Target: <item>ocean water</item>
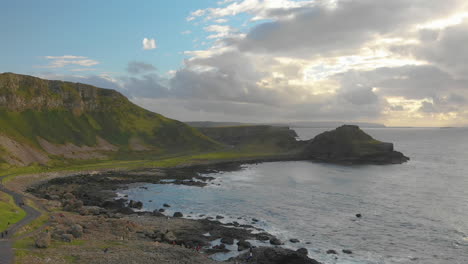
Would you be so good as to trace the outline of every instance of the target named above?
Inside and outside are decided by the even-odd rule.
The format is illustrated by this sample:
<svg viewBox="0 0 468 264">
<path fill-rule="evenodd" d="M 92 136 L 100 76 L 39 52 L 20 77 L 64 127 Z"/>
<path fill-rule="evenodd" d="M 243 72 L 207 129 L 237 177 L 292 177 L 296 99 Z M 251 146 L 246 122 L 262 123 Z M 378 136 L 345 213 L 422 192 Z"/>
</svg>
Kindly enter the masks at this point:
<svg viewBox="0 0 468 264">
<path fill-rule="evenodd" d="M 254 225 L 276 235 L 290 248 L 308 247 L 309 256 L 324 263 L 360 263 L 364 264 L 391 263 L 422 263 L 426 264 L 445 263 L 468 264 L 468 153 L 468 129 L 458 128 L 449 129 L 429 128 L 382 128 L 364 130 L 379 140 L 395 143 L 395 148 L 411 158 L 410 162 L 400 165 L 386 165 L 344 166 L 303 161 L 293 162 L 274 162 L 243 166 L 240 171 L 214 173 L 209 175 L 217 178 L 211 184 L 204 188 L 186 186 L 145 184 L 148 190 L 141 189 L 139 185 L 121 192 L 129 195 L 131 199 L 142 200 L 146 210 L 161 208 L 163 203 L 171 203 L 168 213 L 179 211 L 195 219 L 201 214 L 212 216 L 221 215 L 225 216 L 224 222 L 252 223 L 252 217 L 261 220 Z M 301 139 L 308 139 L 327 129 L 296 129 Z M 327 249 L 336 249 L 340 254 L 336 256 L 326 254 Z M 297 245 L 287 242 L 291 237 L 301 240 Z M 341 254 L 342 248 L 354 251 L 352 255 Z M 362 219 L 355 218 L 356 213 L 362 213 Z"/>
</svg>

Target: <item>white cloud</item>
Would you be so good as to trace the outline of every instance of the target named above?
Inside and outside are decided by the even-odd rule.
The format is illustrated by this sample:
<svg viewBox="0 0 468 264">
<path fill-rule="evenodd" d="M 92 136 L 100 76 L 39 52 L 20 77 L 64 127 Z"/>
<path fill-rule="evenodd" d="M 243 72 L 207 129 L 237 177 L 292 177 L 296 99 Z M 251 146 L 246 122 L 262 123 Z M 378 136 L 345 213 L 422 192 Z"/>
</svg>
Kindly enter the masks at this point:
<svg viewBox="0 0 468 264">
<path fill-rule="evenodd" d="M 49 64 L 44 66 L 36 66 L 34 67 L 41 68 L 62 68 L 69 65 L 75 65 L 79 66 L 88 67 L 93 66 L 99 64 L 99 62 L 95 60 L 93 60 L 83 56 L 65 55 L 63 56 L 44 56 L 45 59 L 50 60 Z"/>
<path fill-rule="evenodd" d="M 182 35 L 188 35 L 192 33 L 192 31 L 188 30 L 181 32 Z"/>
<path fill-rule="evenodd" d="M 143 46 L 143 49 L 146 50 L 150 50 L 155 49 L 157 48 L 156 41 L 155 39 L 144 38 L 142 42 Z"/>
</svg>

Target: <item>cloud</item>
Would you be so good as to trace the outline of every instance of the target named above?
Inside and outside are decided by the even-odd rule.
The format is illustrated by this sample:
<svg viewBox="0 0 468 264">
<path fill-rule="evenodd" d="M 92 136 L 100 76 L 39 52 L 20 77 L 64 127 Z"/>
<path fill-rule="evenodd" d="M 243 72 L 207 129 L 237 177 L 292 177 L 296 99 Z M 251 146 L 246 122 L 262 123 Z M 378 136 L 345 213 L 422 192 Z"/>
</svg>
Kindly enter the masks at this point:
<svg viewBox="0 0 468 264">
<path fill-rule="evenodd" d="M 37 66 L 35 67 L 42 68 L 62 68 L 69 65 L 75 65 L 79 66 L 88 67 L 93 66 L 99 64 L 99 62 L 95 60 L 93 60 L 83 56 L 65 55 L 63 56 L 44 56 L 45 59 L 49 60 L 49 64 L 44 66 Z"/>
<path fill-rule="evenodd" d="M 129 62 L 127 68 L 127 72 L 131 74 L 139 74 L 143 73 L 156 71 L 156 69 L 152 64 L 144 63 L 146 62 L 131 61 L 133 62 Z"/>
<path fill-rule="evenodd" d="M 192 33 L 192 31 L 188 30 L 181 32 L 182 35 L 188 35 Z"/>
<path fill-rule="evenodd" d="M 155 49 L 157 48 L 156 41 L 157 40 L 153 39 L 144 38 L 142 42 L 143 46 L 143 49 L 146 50 L 150 50 Z"/>
</svg>

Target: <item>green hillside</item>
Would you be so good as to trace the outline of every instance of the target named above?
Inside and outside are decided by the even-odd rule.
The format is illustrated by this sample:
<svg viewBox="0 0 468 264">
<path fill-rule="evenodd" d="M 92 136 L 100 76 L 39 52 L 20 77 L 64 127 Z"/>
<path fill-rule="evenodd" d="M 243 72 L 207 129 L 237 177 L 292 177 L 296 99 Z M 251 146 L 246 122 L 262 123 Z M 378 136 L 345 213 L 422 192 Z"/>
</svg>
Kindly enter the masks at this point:
<svg viewBox="0 0 468 264">
<path fill-rule="evenodd" d="M 116 91 L 78 83 L 45 80 L 29 76 L 8 73 L 0 74 L 0 163 L 14 163 L 26 165 L 33 162 L 43 163 L 47 160 L 61 159 L 65 157 L 72 158 L 75 154 L 83 152 L 79 159 L 85 159 L 87 153 L 94 153 L 89 158 L 104 156 L 118 158 L 128 158 L 132 156 L 159 155 L 181 152 L 193 152 L 213 150 L 219 147 L 218 143 L 210 139 L 195 129 L 183 123 L 146 110 L 132 103 L 125 97 Z M 37 158 L 25 157 L 29 155 Z"/>
</svg>

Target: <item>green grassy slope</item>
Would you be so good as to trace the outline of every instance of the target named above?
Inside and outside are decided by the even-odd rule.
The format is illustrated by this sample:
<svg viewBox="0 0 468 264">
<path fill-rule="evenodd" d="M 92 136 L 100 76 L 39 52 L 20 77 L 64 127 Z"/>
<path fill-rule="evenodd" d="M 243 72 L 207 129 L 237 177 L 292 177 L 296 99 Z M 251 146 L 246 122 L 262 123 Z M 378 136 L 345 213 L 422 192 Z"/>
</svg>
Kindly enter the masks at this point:
<svg viewBox="0 0 468 264">
<path fill-rule="evenodd" d="M 126 97 L 115 91 L 77 83 L 44 80 L 34 77 L 9 73 L 0 74 L 0 134 L 40 150 L 38 136 L 52 143 L 59 144 L 73 143 L 78 146 L 96 146 L 98 136 L 119 148 L 118 156 L 127 157 L 132 155 L 131 146 L 131 138 L 137 138 L 140 143 L 146 146 L 158 155 L 179 152 L 192 152 L 212 150 L 218 148 L 219 144 L 202 134 L 197 130 L 183 123 L 146 110 L 130 102 Z M 0 150 L 0 163 L 2 162 L 1 155 L 4 150 Z"/>
</svg>

